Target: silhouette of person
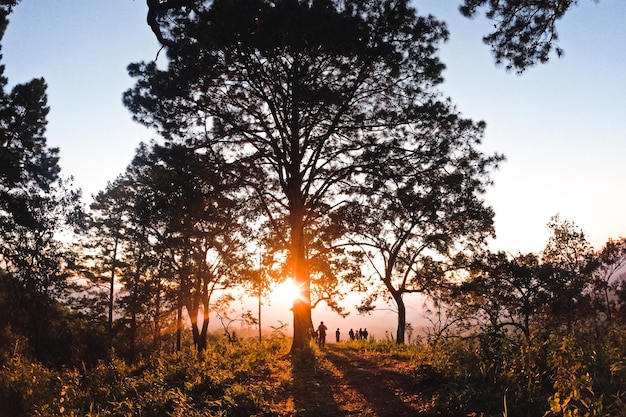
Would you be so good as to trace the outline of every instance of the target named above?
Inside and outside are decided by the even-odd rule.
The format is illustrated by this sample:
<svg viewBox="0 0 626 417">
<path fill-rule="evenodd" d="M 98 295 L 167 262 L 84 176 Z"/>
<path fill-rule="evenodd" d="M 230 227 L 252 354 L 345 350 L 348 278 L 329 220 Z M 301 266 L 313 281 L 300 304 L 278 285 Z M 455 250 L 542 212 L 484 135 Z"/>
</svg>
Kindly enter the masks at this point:
<svg viewBox="0 0 626 417">
<path fill-rule="evenodd" d="M 323 321 L 321 321 L 317 331 L 318 332 L 319 346 L 324 348 L 325 344 L 327 327 L 325 326 Z"/>
<path fill-rule="evenodd" d="M 355 334 L 353 329 L 351 328 L 349 332 L 349 336 L 350 340 L 354 340 L 355 338 Z"/>
<path fill-rule="evenodd" d="M 364 328 L 363 333 L 363 339 L 366 340 L 368 339 L 368 332 L 366 328 Z"/>
<path fill-rule="evenodd" d="M 364 336 L 362 328 L 359 328 L 358 335 L 358 340 L 363 340 L 363 336 Z"/>
<path fill-rule="evenodd" d="M 339 342 L 340 340 L 340 330 L 338 327 L 335 333 L 336 337 L 336 342 Z"/>
</svg>

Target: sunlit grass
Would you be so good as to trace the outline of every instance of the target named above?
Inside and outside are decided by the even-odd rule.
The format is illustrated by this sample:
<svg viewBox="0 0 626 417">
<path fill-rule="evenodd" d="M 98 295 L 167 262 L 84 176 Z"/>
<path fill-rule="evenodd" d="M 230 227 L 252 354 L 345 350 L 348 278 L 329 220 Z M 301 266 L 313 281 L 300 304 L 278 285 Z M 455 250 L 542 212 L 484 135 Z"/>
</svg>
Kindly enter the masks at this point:
<svg viewBox="0 0 626 417">
<path fill-rule="evenodd" d="M 212 339 L 205 351 L 199 354 L 191 349 L 176 353 L 157 353 L 132 366 L 118 359 L 103 361 L 91 369 L 51 370 L 16 356 L 0 367 L 0 417 L 12 415 L 36 415 L 40 416 L 81 415 L 92 417 L 141 415 L 145 417 L 169 415 L 200 416 L 309 416 L 300 412 L 302 407 L 321 410 L 310 395 L 314 391 L 324 395 L 328 382 L 342 372 L 333 372 L 330 356 L 346 358 L 346 362 L 375 364 L 409 375 L 412 381 L 432 403 L 428 406 L 442 415 L 468 415 L 471 411 L 486 416 L 503 415 L 505 395 L 507 416 L 526 415 L 542 415 L 552 408 L 552 416 L 568 415 L 563 410 L 576 402 L 585 403 L 590 410 L 610 409 L 614 415 L 626 415 L 626 397 L 621 392 L 626 380 L 626 368 L 623 363 L 626 332 L 617 331 L 597 340 L 592 328 L 581 328 L 576 335 L 558 336 L 522 349 L 515 345 L 502 344 L 496 353 L 491 345 L 489 352 L 484 351 L 479 339 L 450 338 L 434 346 L 424 343 L 405 345 L 390 340 L 344 341 L 319 350 L 314 344 L 300 356 L 289 355 L 290 340 L 286 338 L 246 339 L 231 344 L 223 338 Z M 10 408 L 10 415 L 1 412 Z"/>
</svg>

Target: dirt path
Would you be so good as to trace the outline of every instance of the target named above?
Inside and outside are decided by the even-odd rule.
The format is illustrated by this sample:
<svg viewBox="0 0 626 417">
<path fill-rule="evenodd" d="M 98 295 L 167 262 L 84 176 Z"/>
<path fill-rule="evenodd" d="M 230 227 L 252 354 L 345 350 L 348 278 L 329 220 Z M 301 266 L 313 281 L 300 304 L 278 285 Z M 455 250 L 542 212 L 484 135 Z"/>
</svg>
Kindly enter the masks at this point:
<svg viewBox="0 0 626 417">
<path fill-rule="evenodd" d="M 416 380 L 413 368 L 403 360 L 384 355 L 340 348 L 334 345 L 329 345 L 320 353 L 321 367 L 313 373 L 294 375 L 293 406 L 297 417 L 329 416 L 397 417 L 412 416 L 435 416 L 428 409 L 431 402 L 430 396 L 424 393 L 424 386 Z"/>
</svg>

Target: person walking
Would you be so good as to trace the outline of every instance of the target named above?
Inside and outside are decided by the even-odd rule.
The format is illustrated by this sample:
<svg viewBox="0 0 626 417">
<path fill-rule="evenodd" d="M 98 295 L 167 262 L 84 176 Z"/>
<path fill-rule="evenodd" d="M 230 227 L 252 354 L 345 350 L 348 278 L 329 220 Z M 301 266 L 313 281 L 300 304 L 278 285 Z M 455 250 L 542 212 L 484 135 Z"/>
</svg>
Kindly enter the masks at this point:
<svg viewBox="0 0 626 417">
<path fill-rule="evenodd" d="M 327 327 L 325 326 L 323 321 L 321 321 L 320 324 L 317 329 L 318 335 L 319 345 L 322 349 L 325 345 Z"/>
</svg>

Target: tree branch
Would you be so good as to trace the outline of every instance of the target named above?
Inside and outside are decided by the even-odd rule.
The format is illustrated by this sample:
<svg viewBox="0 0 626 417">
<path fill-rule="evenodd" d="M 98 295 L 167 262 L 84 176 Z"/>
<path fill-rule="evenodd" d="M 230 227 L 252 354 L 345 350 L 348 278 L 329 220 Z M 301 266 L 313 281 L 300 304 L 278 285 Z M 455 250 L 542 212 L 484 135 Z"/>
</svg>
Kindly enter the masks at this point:
<svg viewBox="0 0 626 417">
<path fill-rule="evenodd" d="M 159 25 L 158 17 L 164 15 L 167 11 L 178 8 L 187 7 L 197 11 L 194 0 L 146 0 L 148 8 L 147 19 L 147 23 L 161 44 L 171 47 L 175 45 L 171 40 L 165 38 Z"/>
</svg>

